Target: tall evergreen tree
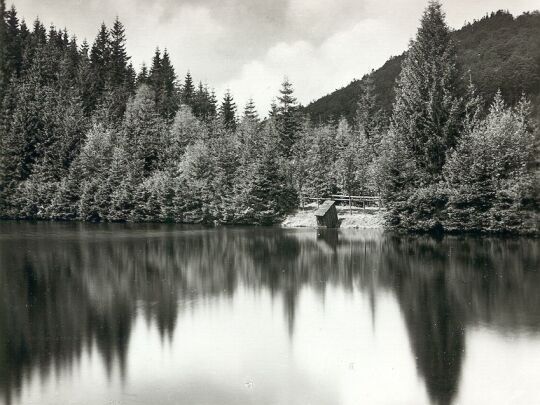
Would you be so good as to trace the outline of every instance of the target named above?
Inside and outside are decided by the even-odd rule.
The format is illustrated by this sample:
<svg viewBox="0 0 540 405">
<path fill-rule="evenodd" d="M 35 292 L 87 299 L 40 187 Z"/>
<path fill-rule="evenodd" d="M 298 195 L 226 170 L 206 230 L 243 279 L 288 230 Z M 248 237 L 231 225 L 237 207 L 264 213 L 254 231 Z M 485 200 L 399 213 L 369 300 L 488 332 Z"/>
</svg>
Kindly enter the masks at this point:
<svg viewBox="0 0 540 405">
<path fill-rule="evenodd" d="M 108 80 L 111 54 L 110 43 L 110 35 L 108 30 L 104 23 L 103 23 L 92 46 L 90 54 L 90 69 L 92 76 L 92 88 L 90 96 L 89 104 L 92 109 L 96 106 L 104 91 Z"/>
<path fill-rule="evenodd" d="M 121 86 L 125 84 L 128 79 L 128 65 L 130 57 L 127 55 L 126 48 L 125 30 L 123 25 L 117 17 L 115 20 L 110 33 L 110 51 L 109 74 L 110 81 L 113 86 Z"/>
<path fill-rule="evenodd" d="M 380 133 L 384 124 L 383 113 L 377 102 L 375 88 L 375 84 L 372 72 L 364 81 L 360 98 L 357 104 L 356 123 L 358 130 L 364 134 L 367 139 L 374 138 L 381 134 Z"/>
<path fill-rule="evenodd" d="M 145 63 L 143 63 L 141 67 L 141 69 L 137 76 L 136 81 L 136 86 L 138 87 L 143 84 L 148 84 L 149 78 L 149 74 L 148 69 Z"/>
<path fill-rule="evenodd" d="M 127 153 L 131 158 L 130 166 L 134 179 L 147 176 L 161 165 L 160 157 L 164 150 L 165 124 L 157 111 L 152 90 L 147 86 L 142 85 L 137 91 L 136 95 L 132 98 L 128 104 L 122 128 L 122 141 Z"/>
<path fill-rule="evenodd" d="M 278 221 L 287 213 L 297 206 L 298 197 L 281 164 L 281 154 L 278 134 L 273 120 L 269 120 L 265 123 L 263 136 L 267 142 L 262 145 L 261 158 L 252 164 L 248 172 L 243 171 L 245 184 L 242 192 L 238 193 L 242 210 L 242 214 L 248 222 L 269 225 Z"/>
<path fill-rule="evenodd" d="M 232 96 L 229 89 L 227 90 L 224 97 L 220 107 L 220 117 L 222 124 L 224 128 L 232 132 L 236 130 L 237 123 L 236 112 L 236 105 Z"/>
<path fill-rule="evenodd" d="M 298 106 L 296 98 L 293 95 L 294 91 L 293 87 L 288 78 L 285 78 L 280 89 L 280 96 L 278 96 L 279 105 L 277 107 L 277 118 L 278 128 L 280 135 L 280 149 L 285 156 L 290 156 L 292 152 L 292 148 L 296 140 L 297 135 L 300 128 L 300 123 Z"/>
<path fill-rule="evenodd" d="M 176 78 L 177 80 L 176 74 L 167 51 L 166 49 L 161 60 L 159 87 L 155 89 L 156 93 L 158 111 L 165 119 L 169 120 L 173 118 L 179 106 L 179 98 L 177 93 Z"/>
<path fill-rule="evenodd" d="M 413 159 L 418 171 L 418 184 L 428 184 L 439 177 L 444 163 L 447 149 L 455 145 L 461 126 L 462 111 L 460 98 L 458 94 L 459 86 L 455 47 L 450 37 L 450 30 L 446 23 L 440 2 L 431 1 L 425 11 L 415 40 L 411 42 L 397 85 L 393 119 L 393 125 L 397 135 L 402 138 Z"/>
<path fill-rule="evenodd" d="M 2 102 L 5 91 L 5 87 L 7 83 L 6 60 L 7 55 L 7 51 L 6 47 L 7 43 L 6 36 L 7 38 L 5 19 L 5 0 L 0 0 L 0 102 Z"/>
<path fill-rule="evenodd" d="M 148 76 L 148 80 L 151 87 L 155 90 L 160 87 L 161 75 L 161 66 L 162 62 L 161 57 L 161 52 L 159 48 L 156 48 L 154 55 L 152 59 L 152 64 L 149 71 Z"/>
<path fill-rule="evenodd" d="M 5 46 L 6 48 L 5 60 L 7 72 L 10 78 L 12 75 L 17 76 L 21 73 L 23 57 L 23 44 L 21 39 L 19 21 L 15 7 L 13 6 L 5 13 L 6 35 L 6 42 Z"/>
<path fill-rule="evenodd" d="M 181 93 L 181 99 L 182 103 L 191 107 L 193 106 L 193 101 L 194 97 L 195 89 L 192 77 L 190 71 L 188 71 L 185 77 Z"/>
<path fill-rule="evenodd" d="M 248 120 L 253 122 L 257 122 L 259 121 L 259 117 L 256 108 L 255 104 L 252 98 L 250 98 L 247 103 L 244 110 L 243 118 L 244 120 Z"/>
</svg>

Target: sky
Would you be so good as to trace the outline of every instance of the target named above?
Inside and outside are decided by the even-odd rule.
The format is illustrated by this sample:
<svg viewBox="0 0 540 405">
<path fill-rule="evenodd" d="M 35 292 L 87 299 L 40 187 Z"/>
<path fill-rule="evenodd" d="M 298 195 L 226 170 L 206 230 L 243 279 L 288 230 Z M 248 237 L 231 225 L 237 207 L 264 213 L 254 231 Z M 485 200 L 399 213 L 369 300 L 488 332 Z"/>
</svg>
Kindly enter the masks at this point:
<svg viewBox="0 0 540 405">
<path fill-rule="evenodd" d="M 168 50 L 179 78 L 183 78 L 189 69 L 195 80 L 209 83 L 221 100 L 225 90 L 230 89 L 240 109 L 249 98 L 253 98 L 261 115 L 265 115 L 285 76 L 293 83 L 298 100 L 305 105 L 318 98 L 381 66 L 389 57 L 401 54 L 414 36 L 427 0 L 12 0 L 20 14 L 29 24 L 38 16 L 47 27 L 51 23 L 60 28 L 65 27 L 81 41 L 85 38 L 92 43 L 102 22 L 110 26 L 117 15 L 125 25 L 127 38 L 127 49 L 137 70 L 143 62 L 149 64 L 156 47 Z M 501 9 L 508 10 L 516 15 L 539 8 L 538 0 L 442 0 L 451 28 L 459 28 L 466 22 L 481 18 L 487 13 Z"/>
</svg>

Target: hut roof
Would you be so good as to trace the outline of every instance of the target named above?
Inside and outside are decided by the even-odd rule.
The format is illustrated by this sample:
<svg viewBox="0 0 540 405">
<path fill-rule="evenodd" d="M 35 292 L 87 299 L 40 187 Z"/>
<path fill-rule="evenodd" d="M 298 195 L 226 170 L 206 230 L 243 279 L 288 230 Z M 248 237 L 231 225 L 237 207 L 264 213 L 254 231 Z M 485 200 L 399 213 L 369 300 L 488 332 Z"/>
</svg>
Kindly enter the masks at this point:
<svg viewBox="0 0 540 405">
<path fill-rule="evenodd" d="M 314 215 L 317 217 L 324 217 L 331 208 L 335 205 L 335 201 L 330 200 L 326 200 L 315 212 Z"/>
</svg>

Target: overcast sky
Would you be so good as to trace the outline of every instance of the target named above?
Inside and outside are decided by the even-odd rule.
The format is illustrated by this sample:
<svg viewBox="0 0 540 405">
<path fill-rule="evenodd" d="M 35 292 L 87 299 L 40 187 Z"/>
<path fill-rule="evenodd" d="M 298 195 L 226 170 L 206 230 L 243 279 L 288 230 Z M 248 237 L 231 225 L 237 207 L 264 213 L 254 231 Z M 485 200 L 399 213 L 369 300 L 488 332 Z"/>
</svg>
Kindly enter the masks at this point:
<svg viewBox="0 0 540 405">
<path fill-rule="evenodd" d="M 249 97 L 253 97 L 260 112 L 265 115 L 285 74 L 293 82 L 299 101 L 305 104 L 349 83 L 353 79 L 381 66 L 390 56 L 400 54 L 414 35 L 427 0 L 13 0 L 20 14 L 29 24 L 37 15 L 46 26 L 53 23 L 58 27 L 66 27 L 80 39 L 93 40 L 102 21 L 110 26 L 117 14 L 126 27 L 128 49 L 137 70 L 143 61 L 150 61 L 156 46 L 168 49 L 179 77 L 183 77 L 188 69 L 196 80 L 207 82 L 215 89 L 220 99 L 225 89 L 230 88 L 240 108 Z M 515 14 L 539 8 L 538 0 L 444 0 L 443 4 L 450 25 L 455 28 L 497 9 L 507 9 Z"/>
</svg>

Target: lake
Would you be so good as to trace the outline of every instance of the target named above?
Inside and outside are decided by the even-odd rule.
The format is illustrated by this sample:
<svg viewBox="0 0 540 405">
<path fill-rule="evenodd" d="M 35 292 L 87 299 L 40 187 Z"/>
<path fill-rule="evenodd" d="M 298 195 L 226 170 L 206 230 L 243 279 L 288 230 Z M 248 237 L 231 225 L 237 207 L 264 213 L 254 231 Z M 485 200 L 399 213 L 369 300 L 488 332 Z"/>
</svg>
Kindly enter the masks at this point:
<svg viewBox="0 0 540 405">
<path fill-rule="evenodd" d="M 208 228 L 167 225 L 0 222 L 0 404 L 209 404 L 313 405 L 324 404 L 540 404 L 540 242 L 536 240 L 446 236 L 439 238 L 387 234 L 377 230 L 326 231 L 267 228 Z"/>
</svg>

